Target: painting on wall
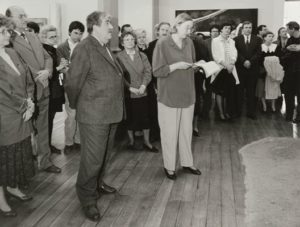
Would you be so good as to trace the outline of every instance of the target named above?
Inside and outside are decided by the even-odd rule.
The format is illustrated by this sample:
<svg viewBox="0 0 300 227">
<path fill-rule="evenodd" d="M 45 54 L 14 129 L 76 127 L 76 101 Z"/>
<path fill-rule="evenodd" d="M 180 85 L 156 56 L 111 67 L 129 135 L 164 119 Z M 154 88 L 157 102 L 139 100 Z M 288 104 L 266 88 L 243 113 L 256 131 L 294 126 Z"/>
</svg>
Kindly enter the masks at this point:
<svg viewBox="0 0 300 227">
<path fill-rule="evenodd" d="M 47 24 L 47 18 L 28 18 L 27 21 L 30 22 L 35 22 L 36 23 L 41 27 Z"/>
<path fill-rule="evenodd" d="M 231 23 L 234 28 L 235 28 L 241 23 L 244 21 L 248 21 L 252 22 L 254 28 L 258 26 L 257 25 L 258 9 L 218 9 L 215 9 L 211 10 L 176 10 L 175 12 L 176 16 L 181 13 L 185 12 L 187 13 L 193 18 L 195 27 L 195 31 L 202 32 L 209 32 L 210 27 L 213 25 L 217 24 L 219 25 L 225 22 Z"/>
</svg>

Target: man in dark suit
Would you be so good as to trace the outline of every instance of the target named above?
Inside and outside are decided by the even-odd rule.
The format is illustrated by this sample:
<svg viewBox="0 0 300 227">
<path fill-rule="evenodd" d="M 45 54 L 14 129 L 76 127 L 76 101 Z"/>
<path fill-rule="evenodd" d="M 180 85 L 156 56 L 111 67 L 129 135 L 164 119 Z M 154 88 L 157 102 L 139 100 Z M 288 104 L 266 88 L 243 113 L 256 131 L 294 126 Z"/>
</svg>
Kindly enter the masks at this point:
<svg viewBox="0 0 300 227">
<path fill-rule="evenodd" d="M 24 10 L 20 7 L 16 6 L 12 6 L 7 9 L 6 16 L 11 18 L 14 22 L 16 27 L 13 33 L 11 42 L 13 47 L 25 62 L 28 66 L 34 78 L 37 88 L 36 93 L 37 105 L 39 110 L 37 118 L 35 119 L 35 123 L 38 133 L 37 137 L 39 168 L 42 170 L 53 173 L 60 173 L 61 169 L 52 164 L 50 157 L 51 153 L 50 152 L 48 132 L 48 119 L 49 97 L 49 92 L 48 81 L 52 74 L 52 60 L 43 47 L 37 36 L 25 31 L 26 25 L 26 19 L 27 17 Z"/>
<path fill-rule="evenodd" d="M 77 123 L 75 119 L 76 114 L 75 110 L 70 108 L 69 104 L 70 103 L 66 95 L 65 102 L 65 109 L 67 116 L 65 120 L 65 144 L 64 153 L 67 154 L 71 153 L 74 150 L 80 148 L 80 143 L 79 128 Z M 82 35 L 85 29 L 82 23 L 78 21 L 74 21 L 70 23 L 68 31 L 69 31 L 69 38 L 64 42 L 60 44 L 57 48 L 57 53 L 59 62 L 64 59 L 70 62 L 70 58 L 73 51 L 77 44 L 81 41 Z M 64 72 L 64 79 L 66 75 Z"/>
<path fill-rule="evenodd" d="M 237 115 L 240 116 L 242 111 L 242 107 L 244 96 L 244 90 L 246 90 L 247 106 L 247 117 L 256 120 L 256 100 L 255 95 L 256 85 L 259 73 L 259 58 L 261 46 L 261 39 L 256 36 L 251 34 L 252 32 L 252 23 L 247 21 L 242 24 L 242 35 L 237 36 L 234 40 L 238 53 L 238 58 L 236 64 L 238 74 L 240 83 L 238 90 L 237 110 Z"/>
<path fill-rule="evenodd" d="M 65 88 L 69 99 L 70 107 L 76 110 L 76 118 L 79 124 L 81 143 L 81 158 L 76 187 L 78 196 L 84 211 L 86 217 L 93 221 L 99 221 L 100 215 L 97 206 L 98 193 L 113 193 L 117 190 L 107 185 L 103 181 L 104 172 L 111 152 L 117 125 L 123 118 L 123 81 L 122 70 L 116 59 L 106 45 L 112 37 L 113 28 L 111 22 L 111 16 L 104 12 L 95 11 L 87 17 L 87 30 L 89 34 L 87 38 L 80 42 L 75 48 L 72 55 L 70 67 L 67 73 Z"/>
</svg>

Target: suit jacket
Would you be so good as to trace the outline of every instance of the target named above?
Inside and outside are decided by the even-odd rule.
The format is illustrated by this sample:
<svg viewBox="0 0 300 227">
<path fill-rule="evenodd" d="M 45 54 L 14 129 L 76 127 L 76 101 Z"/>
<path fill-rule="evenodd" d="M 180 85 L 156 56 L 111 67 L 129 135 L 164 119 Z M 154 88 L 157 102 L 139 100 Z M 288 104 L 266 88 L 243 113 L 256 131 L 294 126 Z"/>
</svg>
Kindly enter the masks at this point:
<svg viewBox="0 0 300 227">
<path fill-rule="evenodd" d="M 105 47 L 100 44 L 97 39 L 90 35 L 78 44 L 75 48 L 72 54 L 70 67 L 67 73 L 65 84 L 65 89 L 67 93 L 70 105 L 70 107 L 77 110 L 77 114 L 76 117 L 79 122 L 89 124 L 106 124 L 115 123 L 121 121 L 123 116 L 124 94 L 122 70 L 114 55 L 111 56 L 115 59 L 112 60 Z"/>
<path fill-rule="evenodd" d="M 25 35 L 28 41 L 28 42 L 20 36 L 18 34 L 14 34 L 14 36 L 12 39 L 12 43 L 13 47 L 25 62 L 28 66 L 32 73 L 34 78 L 38 77 L 37 76 L 37 72 L 41 70 L 47 69 L 50 73 L 51 76 L 52 74 L 52 69 L 53 65 L 51 57 L 49 55 L 44 49 L 38 37 L 27 32 L 25 32 Z M 37 83 L 37 99 L 39 100 L 42 96 L 47 97 L 49 96 L 49 89 L 48 87 L 44 88 L 41 83 L 40 84 L 37 80 L 36 85 Z"/>
<path fill-rule="evenodd" d="M 10 145 L 21 141 L 26 138 L 30 136 L 31 130 L 31 126 L 30 121 L 24 122 L 22 115 L 26 110 L 27 104 L 26 99 L 32 96 L 30 88 L 32 88 L 33 82 L 29 73 L 29 71 L 14 50 L 10 48 L 5 50 L 10 57 L 16 67 L 20 73 L 20 75 L 0 56 L 0 146 L 6 145 Z"/>
<path fill-rule="evenodd" d="M 239 35 L 234 39 L 237 51 L 238 51 L 238 56 L 236 64 L 238 70 L 248 70 L 243 65 L 246 60 L 249 60 L 251 63 L 250 71 L 255 70 L 253 71 L 258 71 L 259 67 L 260 50 L 262 41 L 260 38 L 254 35 L 251 35 L 250 43 L 248 48 L 246 47 L 245 40 L 243 35 Z"/>
<path fill-rule="evenodd" d="M 70 56 L 71 52 L 70 47 L 68 42 L 68 38 L 66 41 L 60 44 L 57 48 L 58 64 L 60 63 L 61 58 L 65 58 L 66 60 L 70 61 Z"/>
</svg>

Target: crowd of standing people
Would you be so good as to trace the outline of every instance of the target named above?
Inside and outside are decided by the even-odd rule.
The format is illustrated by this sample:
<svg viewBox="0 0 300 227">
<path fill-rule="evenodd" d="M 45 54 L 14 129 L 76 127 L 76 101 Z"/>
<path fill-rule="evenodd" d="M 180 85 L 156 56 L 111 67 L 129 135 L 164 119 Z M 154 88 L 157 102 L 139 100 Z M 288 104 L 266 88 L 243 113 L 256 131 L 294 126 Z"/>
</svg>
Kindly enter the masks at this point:
<svg viewBox="0 0 300 227">
<path fill-rule="evenodd" d="M 57 28 L 49 24 L 41 28 L 33 22 L 28 22 L 26 13 L 21 7 L 13 6 L 7 9 L 4 16 L 0 16 L 0 192 L 0 212 L 3 216 L 12 217 L 18 215 L 7 202 L 7 195 L 25 202 L 31 200 L 32 196 L 24 192 L 28 187 L 30 179 L 36 173 L 35 160 L 40 171 L 59 174 L 62 170 L 52 162 L 51 154 L 61 154 L 61 151 L 51 144 L 54 118 L 57 112 L 66 111 L 65 130 L 65 155 L 77 150 L 82 151 L 76 186 L 76 191 L 86 217 L 93 221 L 99 221 L 101 217 L 97 205 L 97 199 L 104 194 L 114 193 L 118 190 L 104 183 L 105 170 L 111 154 L 118 123 L 125 119 L 126 128 L 129 140 L 127 150 L 137 150 L 136 141 L 136 134 L 143 135 L 143 149 L 149 152 L 159 153 L 159 148 L 152 143 L 160 140 L 165 175 L 171 180 L 176 180 L 176 158 L 178 150 L 181 166 L 186 173 L 201 175 L 201 171 L 193 164 L 192 137 L 199 136 L 198 118 L 208 119 L 213 105 L 216 119 L 222 122 L 230 122 L 242 116 L 245 102 L 247 118 L 256 120 L 258 102 L 262 113 L 270 112 L 274 113 L 278 112 L 278 100 L 282 99 L 283 92 L 286 105 L 286 122 L 300 123 L 300 105 L 297 105 L 296 113 L 294 118 L 295 98 L 300 101 L 300 39 L 299 24 L 293 21 L 278 30 L 278 39 L 274 41 L 274 33 L 268 30 L 266 25 L 257 26 L 257 34 L 253 34 L 253 24 L 249 21 L 243 22 L 239 33 L 232 33 L 234 25 L 227 23 L 211 26 L 209 39 L 200 38 L 193 29 L 193 18 L 184 12 L 176 17 L 174 26 L 167 22 L 160 22 L 155 28 L 157 38 L 148 44 L 145 29 L 133 29 L 128 23 L 120 28 L 120 51 L 114 54 L 109 47 L 113 29 L 110 13 L 96 11 L 87 16 L 86 27 L 79 21 L 70 22 L 68 32 L 69 38 L 59 45 Z M 203 69 L 194 63 L 200 61 L 215 62 L 221 70 L 208 77 Z M 86 38 L 81 38 L 86 29 L 88 34 Z"/>
</svg>

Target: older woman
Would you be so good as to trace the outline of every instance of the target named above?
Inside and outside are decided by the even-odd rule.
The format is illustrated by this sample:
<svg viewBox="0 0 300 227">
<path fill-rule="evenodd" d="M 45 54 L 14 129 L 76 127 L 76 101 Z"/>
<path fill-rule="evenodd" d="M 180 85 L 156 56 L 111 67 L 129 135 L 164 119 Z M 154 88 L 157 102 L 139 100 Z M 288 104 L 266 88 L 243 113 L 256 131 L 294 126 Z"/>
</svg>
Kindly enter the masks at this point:
<svg viewBox="0 0 300 227">
<path fill-rule="evenodd" d="M 237 51 L 234 40 L 230 38 L 231 28 L 231 24 L 225 23 L 220 26 L 220 35 L 216 38 L 212 40 L 212 55 L 215 62 L 220 65 L 222 69 L 214 80 L 211 85 L 213 91 L 216 95 L 216 101 L 219 113 L 219 119 L 223 121 L 230 119 L 232 114 L 234 113 L 234 95 L 235 87 L 239 82 L 235 65 L 237 58 Z"/>
<path fill-rule="evenodd" d="M 31 133 L 31 124 L 30 119 L 34 111 L 34 105 L 31 99 L 33 93 L 32 88 L 33 83 L 27 69 L 24 64 L 13 49 L 4 47 L 9 44 L 10 34 L 8 30 L 10 23 L 6 17 L 0 16 L 0 214 L 7 217 L 16 216 L 17 212 L 13 211 L 7 202 L 5 195 L 15 198 L 22 201 L 27 201 L 32 199 L 32 197 L 23 193 L 20 189 L 28 187 L 28 179 L 34 175 L 34 167 L 32 155 L 31 141 L 30 137 Z"/>
<path fill-rule="evenodd" d="M 53 70 L 51 78 L 49 80 L 50 95 L 49 104 L 49 115 L 48 119 L 49 133 L 49 144 L 52 153 L 60 154 L 62 152 L 51 145 L 52 133 L 53 127 L 53 123 L 55 116 L 56 112 L 62 112 L 63 108 L 62 107 L 65 101 L 64 96 L 64 89 L 59 77 L 60 71 L 64 70 L 69 65 L 66 59 L 62 59 L 59 65 L 58 63 L 58 58 L 55 46 L 53 46 L 57 44 L 57 29 L 51 25 L 47 25 L 42 28 L 40 33 L 40 37 L 44 48 L 48 53 L 51 57 L 53 61 Z"/>
<path fill-rule="evenodd" d="M 192 124 L 195 99 L 195 94 L 194 71 L 192 67 L 195 57 L 195 52 L 193 42 L 188 36 L 193 26 L 192 18 L 186 13 L 177 15 L 173 35 L 162 38 L 158 41 L 154 50 L 153 61 L 153 70 L 154 76 L 158 78 L 158 117 L 161 134 L 161 138 L 163 158 L 166 176 L 172 180 L 176 179 L 176 172 L 175 174 L 177 146 L 179 143 L 179 150 L 181 165 L 186 170 L 193 174 L 201 175 L 201 171 L 193 166 L 193 158 L 191 146 L 192 136 Z"/>
<path fill-rule="evenodd" d="M 137 40 L 137 46 L 140 51 L 145 52 L 146 52 L 148 46 L 147 41 L 146 34 L 146 30 L 142 29 L 137 29 L 133 31 L 136 36 Z"/>
<path fill-rule="evenodd" d="M 128 147 L 131 149 L 134 149 L 134 136 L 133 132 L 143 130 L 144 138 L 144 148 L 149 151 L 154 152 L 158 152 L 157 148 L 152 145 L 149 140 L 150 126 L 149 118 L 148 101 L 146 89 L 151 79 L 151 67 L 146 55 L 140 52 L 136 46 L 136 36 L 131 32 L 124 32 L 121 36 L 121 42 L 124 47 L 124 50 L 118 54 L 118 58 L 125 72 L 128 73 L 129 78 L 128 78 L 127 84 L 130 94 L 126 101 L 127 121 L 128 134 L 130 142 Z"/>
</svg>

